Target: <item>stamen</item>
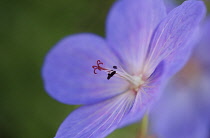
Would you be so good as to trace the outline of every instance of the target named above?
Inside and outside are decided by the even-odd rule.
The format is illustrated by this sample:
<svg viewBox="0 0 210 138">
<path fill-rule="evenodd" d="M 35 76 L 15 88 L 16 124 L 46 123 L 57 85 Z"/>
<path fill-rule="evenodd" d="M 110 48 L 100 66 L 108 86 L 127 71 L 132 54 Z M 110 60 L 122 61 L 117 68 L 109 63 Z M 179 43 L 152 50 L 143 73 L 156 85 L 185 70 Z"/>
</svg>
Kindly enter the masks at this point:
<svg viewBox="0 0 210 138">
<path fill-rule="evenodd" d="M 111 73 L 108 73 L 108 78 L 107 76 L 108 81 L 112 76 L 114 76 L 115 73 L 116 75 L 116 71 L 111 70 Z"/>
<path fill-rule="evenodd" d="M 117 69 L 117 66 L 113 66 L 114 69 Z"/>
</svg>

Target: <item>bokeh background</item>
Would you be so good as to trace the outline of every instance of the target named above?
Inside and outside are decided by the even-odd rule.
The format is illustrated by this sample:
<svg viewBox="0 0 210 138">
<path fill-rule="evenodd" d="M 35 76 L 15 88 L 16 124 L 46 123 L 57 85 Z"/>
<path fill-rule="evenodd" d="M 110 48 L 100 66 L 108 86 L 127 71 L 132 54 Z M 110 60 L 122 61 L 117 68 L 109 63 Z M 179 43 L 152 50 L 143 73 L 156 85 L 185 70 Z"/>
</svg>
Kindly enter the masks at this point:
<svg viewBox="0 0 210 138">
<path fill-rule="evenodd" d="M 41 77 L 41 70 L 44 58 L 50 48 L 63 37 L 71 34 L 83 32 L 91 32 L 99 35 L 104 36 L 105 32 L 105 22 L 108 11 L 115 0 L 63 0 L 58 1 L 44 0 L 1 0 L 0 3 L 0 36 L 0 61 L 1 65 L 0 70 L 0 83 L 1 88 L 0 105 L 0 138 L 52 138 L 55 134 L 60 124 L 70 112 L 76 108 L 76 106 L 66 105 L 58 102 L 48 96 L 43 88 L 42 78 Z M 131 138 L 136 136 L 140 126 L 140 122 L 114 132 L 107 138 Z"/>
</svg>

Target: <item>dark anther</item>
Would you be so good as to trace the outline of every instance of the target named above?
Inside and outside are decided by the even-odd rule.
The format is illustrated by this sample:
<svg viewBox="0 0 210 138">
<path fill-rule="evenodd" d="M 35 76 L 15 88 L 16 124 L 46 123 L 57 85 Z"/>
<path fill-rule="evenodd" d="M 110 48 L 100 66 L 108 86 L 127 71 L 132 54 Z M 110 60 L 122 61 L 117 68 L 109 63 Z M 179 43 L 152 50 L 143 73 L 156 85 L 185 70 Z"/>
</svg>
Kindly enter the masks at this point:
<svg viewBox="0 0 210 138">
<path fill-rule="evenodd" d="M 107 79 L 109 80 L 110 78 L 114 76 L 115 73 L 116 75 L 116 71 L 111 70 L 111 73 L 108 73 Z"/>
<path fill-rule="evenodd" d="M 114 69 L 117 69 L 117 66 L 113 66 Z"/>
</svg>

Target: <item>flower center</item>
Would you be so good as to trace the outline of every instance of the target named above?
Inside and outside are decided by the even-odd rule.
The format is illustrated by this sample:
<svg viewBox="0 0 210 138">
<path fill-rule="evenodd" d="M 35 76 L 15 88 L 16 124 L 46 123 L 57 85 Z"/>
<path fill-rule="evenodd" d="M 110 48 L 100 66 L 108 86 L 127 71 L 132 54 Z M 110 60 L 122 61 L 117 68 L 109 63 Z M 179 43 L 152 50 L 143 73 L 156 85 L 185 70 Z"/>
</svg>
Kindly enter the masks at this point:
<svg viewBox="0 0 210 138">
<path fill-rule="evenodd" d="M 136 91 L 138 91 L 140 87 L 144 84 L 145 81 L 143 79 L 142 74 L 138 76 L 133 76 L 133 88 L 132 89 Z"/>
<path fill-rule="evenodd" d="M 123 68 L 120 68 L 121 71 L 117 70 L 117 68 L 118 70 L 117 66 L 113 66 L 113 69 L 112 69 L 101 67 L 102 64 L 103 66 L 103 62 L 102 62 L 99 60 L 97 60 L 97 64 L 96 66 L 92 66 L 92 67 L 94 70 L 94 74 L 98 74 L 96 72 L 96 70 L 103 71 L 107 72 L 108 74 L 107 78 L 108 80 L 112 78 L 113 76 L 117 77 L 122 78 L 129 82 L 131 85 L 130 89 L 131 89 L 136 92 L 140 89 L 140 87 L 144 85 L 145 83 L 144 78 L 143 80 L 143 75 L 141 74 L 137 76 L 133 76 L 129 74 L 125 71 L 124 72 Z M 116 70 L 114 70 L 115 68 Z"/>
</svg>

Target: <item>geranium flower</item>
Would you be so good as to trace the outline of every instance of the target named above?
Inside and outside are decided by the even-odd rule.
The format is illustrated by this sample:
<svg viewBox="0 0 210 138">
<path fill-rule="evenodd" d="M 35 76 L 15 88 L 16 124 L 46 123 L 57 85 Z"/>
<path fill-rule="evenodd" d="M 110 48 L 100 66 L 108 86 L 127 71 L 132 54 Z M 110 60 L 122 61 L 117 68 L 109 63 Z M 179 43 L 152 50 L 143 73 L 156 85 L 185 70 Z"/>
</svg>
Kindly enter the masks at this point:
<svg viewBox="0 0 210 138">
<path fill-rule="evenodd" d="M 150 114 L 150 134 L 158 137 L 165 138 L 209 138 L 210 114 L 210 78 L 210 56 L 207 55 L 210 50 L 210 40 L 208 36 L 210 35 L 210 16 L 208 16 L 205 21 L 200 28 L 200 39 L 190 60 L 190 61 L 184 69 L 174 77 L 165 91 L 163 95 Z"/>
<path fill-rule="evenodd" d="M 106 34 L 106 38 L 102 38 L 93 34 L 86 33 L 69 36 L 60 41 L 47 55 L 43 69 L 43 78 L 46 91 L 54 98 L 59 101 L 68 104 L 81 104 L 85 105 L 72 112 L 61 125 L 56 135 L 56 138 L 67 138 L 72 137 L 76 138 L 101 137 L 105 137 L 115 129 L 140 120 L 146 110 L 155 100 L 160 94 L 160 89 L 164 81 L 178 71 L 185 63 L 192 48 L 186 44 L 201 20 L 205 13 L 205 7 L 202 1 L 186 1 L 180 6 L 176 8 L 166 15 L 165 7 L 162 0 L 119 0 L 114 5 L 108 17 Z"/>
</svg>

